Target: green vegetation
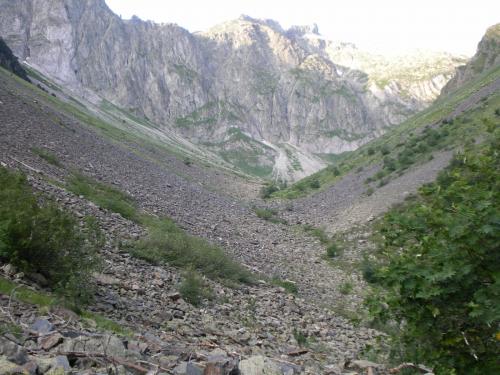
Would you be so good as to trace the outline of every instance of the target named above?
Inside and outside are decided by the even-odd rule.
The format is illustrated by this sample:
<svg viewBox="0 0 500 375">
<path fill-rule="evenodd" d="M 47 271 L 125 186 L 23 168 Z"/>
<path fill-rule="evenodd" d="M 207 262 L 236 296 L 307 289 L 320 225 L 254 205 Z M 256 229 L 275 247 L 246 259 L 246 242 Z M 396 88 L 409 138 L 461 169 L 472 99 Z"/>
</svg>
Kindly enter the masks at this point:
<svg viewBox="0 0 500 375">
<path fill-rule="evenodd" d="M 327 257 L 332 258 L 334 258 L 338 256 L 339 254 L 339 249 L 337 244 L 336 243 L 333 243 L 329 244 L 326 250 L 326 253 Z"/>
<path fill-rule="evenodd" d="M 365 270 L 375 287 L 367 302 L 375 322 L 390 331 L 393 341 L 393 354 L 397 362 L 409 360 L 427 363 L 434 367 L 436 374 L 500 374 L 500 304 L 500 254 L 498 246 L 500 238 L 500 130 L 493 122 L 488 129 L 488 142 L 484 145 L 476 146 L 456 156 L 450 167 L 439 175 L 437 182 L 420 188 L 419 196 L 388 213 L 383 219 L 379 229 L 385 240 L 378 254 L 379 264 L 374 270 Z"/>
<path fill-rule="evenodd" d="M 279 217 L 277 211 L 272 209 L 254 207 L 254 211 L 258 217 L 264 220 L 277 224 L 287 224 L 287 221 Z"/>
<path fill-rule="evenodd" d="M 185 300 L 195 306 L 199 306 L 203 299 L 211 299 L 213 295 L 209 287 L 205 285 L 205 284 L 202 278 L 195 270 L 189 269 L 184 276 L 184 279 L 179 288 L 179 291 L 184 299 Z"/>
<path fill-rule="evenodd" d="M 339 288 L 340 293 L 344 295 L 347 295 L 351 293 L 353 289 L 354 288 L 352 283 L 350 282 L 345 282 L 341 284 Z"/>
<path fill-rule="evenodd" d="M 341 250 L 337 242 L 327 234 L 323 228 L 317 228 L 307 224 L 302 226 L 304 232 L 317 238 L 326 248 L 326 258 L 330 259 L 336 257 L 340 254 Z"/>
<path fill-rule="evenodd" d="M 136 221 L 138 220 L 137 211 L 135 204 L 130 196 L 111 186 L 103 183 L 98 182 L 88 177 L 78 173 L 74 173 L 70 178 L 67 184 L 67 189 L 77 195 L 81 195 L 101 207 L 120 214 L 125 218 Z"/>
<path fill-rule="evenodd" d="M 229 103 L 222 101 L 209 101 L 194 111 L 183 117 L 180 117 L 175 120 L 175 125 L 178 127 L 191 127 L 201 125 L 206 125 L 210 127 L 218 122 L 222 121 L 241 122 L 241 120 L 237 113 L 239 111 L 237 107 Z"/>
<path fill-rule="evenodd" d="M 333 161 L 332 165 L 285 188 L 271 194 L 271 198 L 285 198 L 292 199 L 304 196 L 332 185 L 349 172 L 356 171 L 371 165 L 382 165 L 381 173 L 370 178 L 367 183 L 375 181 L 381 186 L 411 166 L 428 161 L 434 152 L 464 146 L 484 137 L 487 128 L 489 124 L 498 122 L 498 117 L 495 112 L 500 106 L 500 94 L 495 93 L 475 107 L 451 120 L 450 115 L 457 106 L 471 95 L 500 77 L 500 67 L 498 66 L 480 75 L 449 95 L 439 98 L 432 106 L 410 118 L 381 137 L 374 140 L 354 151 Z M 311 187 L 311 181 L 319 181 L 319 189 Z M 335 167 L 339 173 L 333 173 Z M 366 193 L 371 193 L 370 187 Z"/>
<path fill-rule="evenodd" d="M 294 295 L 298 294 L 298 289 L 296 283 L 291 281 L 286 280 L 282 280 L 276 277 L 271 280 L 272 284 L 276 286 L 284 288 L 287 292 Z"/>
<path fill-rule="evenodd" d="M 38 273 L 44 276 L 51 287 L 61 296 L 67 299 L 69 303 L 83 304 L 89 301 L 93 295 L 92 290 L 91 274 L 99 264 L 97 252 L 98 248 L 103 245 L 103 237 L 97 226 L 95 219 L 87 218 L 85 228 L 80 228 L 76 219 L 69 214 L 60 210 L 53 202 L 38 203 L 37 198 L 32 192 L 23 174 L 11 172 L 1 166 L 0 176 L 0 259 L 5 262 L 9 262 L 25 273 Z"/>
<path fill-rule="evenodd" d="M 0 38 L 0 66 L 1 66 L 13 73 L 24 80 L 30 82 L 30 81 L 26 72 L 22 66 L 19 62 L 17 58 L 12 52 L 2 38 Z"/>
<path fill-rule="evenodd" d="M 146 215 L 142 215 L 139 222 L 148 229 L 148 236 L 126 247 L 132 255 L 154 264 L 168 264 L 186 270 L 191 268 L 211 278 L 230 283 L 251 283 L 253 278 L 250 272 L 226 255 L 221 248 L 198 237 L 191 236 L 178 227 L 170 218 L 158 218 Z"/>
<path fill-rule="evenodd" d="M 31 151 L 35 154 L 49 163 L 55 166 L 60 167 L 62 166 L 59 160 L 56 155 L 55 155 L 51 152 L 45 149 L 37 148 L 32 148 Z"/>
<path fill-rule="evenodd" d="M 247 283 L 252 281 L 251 274 L 241 266 L 226 255 L 220 247 L 211 244 L 200 238 L 188 235 L 169 218 L 160 218 L 145 214 L 140 212 L 132 198 L 127 194 L 113 187 L 96 181 L 83 175 L 75 174 L 69 180 L 68 189 L 76 194 L 82 195 L 102 207 L 118 213 L 124 217 L 148 228 L 148 236 L 132 244 L 127 244 L 127 249 L 131 254 L 154 264 L 170 264 L 185 270 L 192 267 L 197 271 L 211 278 L 234 283 L 243 282 Z"/>
<path fill-rule="evenodd" d="M 62 304 L 66 301 L 61 301 L 61 297 L 38 291 L 33 290 L 26 287 L 18 285 L 0 276 L 0 293 L 11 296 L 14 299 L 26 303 L 35 305 L 41 308 L 48 308 Z M 132 336 L 131 332 L 126 328 L 98 314 L 83 310 L 83 311 L 77 308 L 76 311 L 83 319 L 90 319 L 94 321 L 98 329 L 108 331 L 127 336 Z M 0 331 L 7 329 L 12 333 L 19 332 L 20 327 L 5 324 L 0 327 Z"/>
<path fill-rule="evenodd" d="M 308 342 L 307 337 L 301 330 L 296 330 L 298 329 L 294 328 L 293 333 L 293 335 L 298 344 L 298 345 L 302 347 L 307 345 Z"/>
</svg>

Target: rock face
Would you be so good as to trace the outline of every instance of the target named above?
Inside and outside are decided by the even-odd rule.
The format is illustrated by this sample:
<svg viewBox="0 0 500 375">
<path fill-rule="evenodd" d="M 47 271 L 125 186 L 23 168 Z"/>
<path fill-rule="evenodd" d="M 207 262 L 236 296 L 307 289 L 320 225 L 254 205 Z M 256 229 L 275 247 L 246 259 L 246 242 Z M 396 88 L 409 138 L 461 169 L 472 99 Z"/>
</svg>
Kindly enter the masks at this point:
<svg viewBox="0 0 500 375">
<path fill-rule="evenodd" d="M 29 81 L 29 79 L 26 72 L 19 62 L 17 58 L 15 57 L 10 49 L 5 43 L 1 37 L 0 39 L 0 66 L 8 70 L 17 75 L 23 79 Z"/>
<path fill-rule="evenodd" d="M 124 20 L 110 11 L 103 0 L 26 0 L 16 1 L 0 0 L 0 33 L 18 57 L 77 94 L 99 104 L 109 101 L 136 115 L 145 117 L 217 152 L 225 159 L 250 174 L 288 179 L 300 178 L 324 167 L 325 163 L 317 154 L 339 153 L 353 149 L 383 132 L 386 127 L 400 122 L 432 101 L 449 78 L 454 68 L 464 61 L 446 54 L 420 55 L 417 61 L 411 58 L 391 60 L 361 52 L 351 45 L 333 43 L 321 37 L 316 26 L 297 26 L 284 31 L 275 21 L 254 19 L 244 16 L 201 33 L 192 34 L 177 25 L 145 22 L 135 18 Z M 398 66 L 397 74 L 388 73 Z"/>
<path fill-rule="evenodd" d="M 478 45 L 476 53 L 468 63 L 457 68 L 454 76 L 446 85 L 442 90 L 443 94 L 448 94 L 461 86 L 468 81 L 482 73 L 496 66 L 500 65 L 500 23 L 490 27 L 488 29 Z"/>
</svg>

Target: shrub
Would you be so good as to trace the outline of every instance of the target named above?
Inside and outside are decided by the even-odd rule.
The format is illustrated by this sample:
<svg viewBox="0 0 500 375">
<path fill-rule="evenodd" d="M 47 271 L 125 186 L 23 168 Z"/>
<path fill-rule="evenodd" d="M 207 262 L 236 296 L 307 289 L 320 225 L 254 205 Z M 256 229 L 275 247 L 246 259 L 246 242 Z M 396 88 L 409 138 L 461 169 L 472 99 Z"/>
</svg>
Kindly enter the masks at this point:
<svg viewBox="0 0 500 375">
<path fill-rule="evenodd" d="M 399 328 L 392 336 L 402 344 L 403 360 L 426 362 L 435 367 L 436 374 L 489 374 L 500 373 L 500 364 L 498 360 L 500 352 L 499 330 L 500 320 L 500 253 L 498 247 L 500 240 L 500 153 L 500 138 L 498 132 L 492 143 L 479 151 L 473 150 L 457 157 L 446 171 L 441 173 L 436 183 L 421 187 L 418 199 L 388 213 L 385 217 L 380 232 L 386 237 L 380 253 L 386 257 L 376 271 L 376 281 L 382 287 L 367 300 L 371 313 L 377 320 Z"/>
<path fill-rule="evenodd" d="M 208 299 L 212 298 L 212 293 L 210 289 L 206 286 L 201 277 L 196 271 L 190 269 L 185 273 L 184 278 L 179 288 L 179 291 L 182 296 L 184 300 L 195 306 L 199 306 L 204 298 Z"/>
<path fill-rule="evenodd" d="M 109 185 L 95 181 L 89 177 L 76 173 L 68 180 L 67 189 L 77 195 L 81 195 L 97 204 L 101 207 L 120 214 L 122 216 L 127 219 L 138 221 L 136 206 L 132 198 L 128 195 Z"/>
<path fill-rule="evenodd" d="M 368 196 L 370 196 L 374 193 L 374 189 L 371 187 L 370 187 L 366 190 L 365 194 Z"/>
<path fill-rule="evenodd" d="M 307 343 L 307 336 L 301 331 L 294 328 L 293 335 L 299 346 L 305 346 Z"/>
<path fill-rule="evenodd" d="M 384 155 L 388 155 L 390 152 L 389 147 L 387 145 L 383 145 L 380 149 L 381 154 Z"/>
<path fill-rule="evenodd" d="M 370 155 L 370 156 L 375 154 L 375 149 L 372 147 L 371 147 L 367 149 L 367 154 Z"/>
<path fill-rule="evenodd" d="M 184 269 L 193 269 L 211 278 L 234 283 L 251 283 L 253 279 L 252 274 L 224 253 L 221 248 L 210 243 L 203 239 L 189 235 L 182 230 L 171 220 L 167 218 L 160 219 L 151 217 L 143 217 L 142 222 L 148 229 L 148 236 L 137 241 L 126 248 L 132 255 L 154 264 L 167 264 Z"/>
<path fill-rule="evenodd" d="M 254 208 L 254 211 L 258 217 L 264 220 L 269 221 L 273 223 L 276 223 L 287 224 L 287 221 L 277 216 L 277 211 L 275 210 L 264 208 Z"/>
<path fill-rule="evenodd" d="M 292 294 L 296 294 L 298 293 L 298 289 L 296 283 L 291 281 L 285 280 L 283 280 L 277 277 L 275 277 L 271 280 L 272 284 L 277 286 L 282 287 L 289 293 Z"/>
<path fill-rule="evenodd" d="M 37 148 L 32 148 L 31 151 L 46 161 L 50 164 L 51 164 L 58 167 L 62 166 L 56 155 L 45 149 Z"/>
<path fill-rule="evenodd" d="M 270 182 L 261 188 L 260 193 L 261 198 L 265 199 L 270 198 L 273 193 L 276 192 L 280 190 L 278 186 L 274 182 Z"/>
<path fill-rule="evenodd" d="M 309 182 L 309 186 L 314 189 L 319 189 L 320 187 L 320 183 L 318 179 L 311 179 Z"/>
<path fill-rule="evenodd" d="M 353 289 L 354 288 L 352 283 L 350 282 L 345 282 L 341 284 L 339 290 L 342 294 L 346 295 L 351 293 Z"/>
<path fill-rule="evenodd" d="M 82 230 L 75 218 L 69 214 L 62 211 L 51 202 L 47 202 L 42 205 L 38 203 L 36 196 L 32 193 L 24 175 L 11 172 L 0 166 L 0 257 L 3 261 L 10 262 L 24 272 L 29 273 L 40 273 L 46 278 L 50 286 L 59 294 L 67 298 L 68 302 L 76 304 L 88 302 L 92 298 L 91 274 L 97 267 L 99 263 L 97 252 L 98 247 L 103 245 L 103 238 L 94 220 L 88 219 Z"/>
<path fill-rule="evenodd" d="M 329 258 L 333 258 L 337 256 L 339 252 L 339 251 L 338 247 L 336 243 L 332 243 L 327 247 L 326 251 L 327 255 Z"/>
</svg>

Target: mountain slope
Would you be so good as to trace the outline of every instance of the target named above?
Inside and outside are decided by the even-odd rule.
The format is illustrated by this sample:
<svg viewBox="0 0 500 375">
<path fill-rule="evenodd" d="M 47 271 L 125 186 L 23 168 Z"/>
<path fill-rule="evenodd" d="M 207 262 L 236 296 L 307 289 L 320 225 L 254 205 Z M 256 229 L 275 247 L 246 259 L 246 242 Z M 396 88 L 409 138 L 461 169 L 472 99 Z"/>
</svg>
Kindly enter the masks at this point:
<svg viewBox="0 0 500 375">
<path fill-rule="evenodd" d="M 473 142 L 486 136 L 484 130 L 488 124 L 476 117 L 476 122 L 463 115 L 460 123 L 455 122 L 456 117 L 481 105 L 488 99 L 492 106 L 498 106 L 497 98 L 500 85 L 500 63 L 498 62 L 488 69 L 476 74 L 449 94 L 444 93 L 430 107 L 405 121 L 379 138 L 370 142 L 354 152 L 342 155 L 329 167 L 298 182 L 286 189 L 274 193 L 275 197 L 294 198 L 317 192 L 317 190 L 326 190 L 347 174 L 364 174 L 370 170 L 370 174 L 365 176 L 368 192 L 372 192 L 377 186 L 382 187 L 397 176 L 405 173 L 411 167 L 422 163 L 435 152 L 459 147 L 466 142 Z M 490 50 L 489 61 L 497 61 L 500 50 Z M 493 113 L 498 107 L 494 107 L 489 110 L 488 116 L 493 123 L 498 122 Z M 475 58 L 463 68 L 468 71 L 475 65 Z M 477 56 L 484 54 L 484 43 L 480 43 Z M 483 41 L 488 39 L 494 27 L 489 29 Z"/>
<path fill-rule="evenodd" d="M 295 27 L 285 31 L 274 21 L 254 19 L 244 16 L 202 33 L 193 34 L 175 25 L 161 25 L 136 19 L 123 20 L 110 11 L 103 0 L 68 1 L 60 0 L 25 0 L 17 2 L 0 0 L 0 33 L 18 57 L 63 86 L 96 105 L 106 101 L 154 123 L 161 129 L 169 129 L 220 154 L 224 158 L 246 172 L 281 179 L 295 179 L 303 177 L 325 166 L 326 162 L 318 154 L 338 153 L 354 149 L 398 123 L 433 100 L 455 66 L 462 60 L 446 55 L 424 57 L 421 62 L 406 69 L 430 73 L 418 77 L 405 74 L 389 78 L 379 72 L 362 71 L 375 59 L 383 66 L 390 64 L 382 58 L 356 52 L 353 63 L 347 63 L 344 54 L 354 55 L 351 47 L 337 47 L 321 38 L 317 30 Z M 434 65 L 440 60 L 440 68 L 431 72 L 425 67 Z M 250 138 L 234 137 L 234 131 L 240 131 Z"/>
<path fill-rule="evenodd" d="M 456 73 L 453 78 L 443 88 L 443 94 L 447 94 L 458 88 L 475 77 L 497 65 L 500 64 L 500 23 L 492 26 L 488 29 L 478 45 L 476 53 L 468 63 L 457 68 Z"/>
</svg>

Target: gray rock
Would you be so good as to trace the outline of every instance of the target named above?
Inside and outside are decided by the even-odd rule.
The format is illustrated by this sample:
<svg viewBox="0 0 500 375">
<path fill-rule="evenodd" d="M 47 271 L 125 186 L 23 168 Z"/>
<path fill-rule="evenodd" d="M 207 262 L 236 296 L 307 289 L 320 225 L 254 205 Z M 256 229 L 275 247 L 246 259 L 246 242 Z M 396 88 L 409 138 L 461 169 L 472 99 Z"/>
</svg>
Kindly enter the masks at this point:
<svg viewBox="0 0 500 375">
<path fill-rule="evenodd" d="M 173 373 L 176 375 L 202 375 L 203 371 L 196 365 L 190 362 L 184 362 L 174 368 Z"/>
<path fill-rule="evenodd" d="M 51 332 L 53 329 L 53 325 L 48 320 L 44 319 L 37 319 L 32 325 L 30 328 L 33 331 L 39 334 L 45 334 Z"/>
<path fill-rule="evenodd" d="M 26 363 L 28 359 L 28 355 L 26 350 L 21 346 L 15 343 L 10 341 L 5 338 L 0 336 L 0 355 L 4 356 L 5 359 L 18 365 L 22 365 Z"/>
<path fill-rule="evenodd" d="M 240 362 L 239 367 L 241 375 L 282 375 L 283 373 L 279 365 L 275 362 L 270 359 L 263 356 L 253 356 Z"/>
</svg>

